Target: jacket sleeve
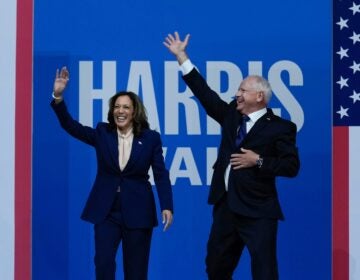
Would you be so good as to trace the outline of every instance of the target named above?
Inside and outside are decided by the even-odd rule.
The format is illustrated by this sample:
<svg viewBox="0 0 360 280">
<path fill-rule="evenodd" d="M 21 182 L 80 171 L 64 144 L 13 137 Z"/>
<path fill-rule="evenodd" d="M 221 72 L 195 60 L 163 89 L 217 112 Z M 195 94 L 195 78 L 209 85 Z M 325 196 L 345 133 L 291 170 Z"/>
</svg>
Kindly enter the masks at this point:
<svg viewBox="0 0 360 280">
<path fill-rule="evenodd" d="M 229 104 L 222 100 L 217 93 L 210 88 L 205 80 L 195 68 L 191 72 L 183 77 L 184 81 L 189 87 L 193 93 L 198 99 L 208 115 L 211 117 L 221 125 L 222 124 L 227 111 L 229 107 Z"/>
<path fill-rule="evenodd" d="M 297 132 L 296 125 L 288 121 L 282 128 L 282 133 L 279 133 L 274 142 L 273 145 L 275 152 L 273 155 L 267 156 L 263 156 L 263 164 L 259 170 L 259 175 L 267 177 L 283 176 L 288 177 L 294 177 L 297 175 L 300 168 L 300 162 L 298 153 L 298 149 L 296 146 L 296 134 Z"/>
<path fill-rule="evenodd" d="M 156 131 L 155 134 L 155 144 L 153 149 L 152 158 L 151 164 L 154 176 L 154 179 L 160 203 L 161 210 L 169 210 L 173 212 L 173 200 L 172 189 L 170 180 L 169 175 L 169 171 L 166 169 L 163 156 L 162 144 L 160 136 Z"/>
<path fill-rule="evenodd" d="M 85 126 L 80 123 L 72 118 L 68 111 L 67 107 L 64 100 L 57 104 L 53 100 L 50 104 L 54 111 L 59 121 L 62 128 L 68 133 L 75 138 L 87 144 L 94 146 L 95 144 L 95 129 L 91 128 L 92 127 Z"/>
</svg>

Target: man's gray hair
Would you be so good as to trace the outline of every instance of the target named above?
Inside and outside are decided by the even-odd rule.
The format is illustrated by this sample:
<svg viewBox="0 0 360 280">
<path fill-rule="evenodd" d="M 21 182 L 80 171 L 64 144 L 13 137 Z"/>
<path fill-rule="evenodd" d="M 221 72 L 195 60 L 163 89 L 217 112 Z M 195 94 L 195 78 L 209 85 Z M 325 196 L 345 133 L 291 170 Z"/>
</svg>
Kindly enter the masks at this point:
<svg viewBox="0 0 360 280">
<path fill-rule="evenodd" d="M 272 91 L 270 83 L 264 78 L 262 76 L 256 75 L 251 75 L 246 78 L 252 78 L 254 81 L 253 85 L 253 89 L 257 91 L 261 91 L 264 92 L 264 98 L 266 103 L 268 103 L 270 100 L 272 96 Z"/>
</svg>

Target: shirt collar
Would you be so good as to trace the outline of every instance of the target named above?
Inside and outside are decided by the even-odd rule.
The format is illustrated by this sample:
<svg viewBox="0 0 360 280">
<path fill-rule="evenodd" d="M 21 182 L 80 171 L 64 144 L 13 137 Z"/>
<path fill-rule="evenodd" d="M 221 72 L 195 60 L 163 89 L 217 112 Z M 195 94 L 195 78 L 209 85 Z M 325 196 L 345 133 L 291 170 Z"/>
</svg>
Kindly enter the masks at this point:
<svg viewBox="0 0 360 280">
<path fill-rule="evenodd" d="M 267 113 L 267 109 L 265 108 L 263 108 L 259 110 L 251 113 L 247 116 L 250 118 L 251 122 L 255 123 L 257 120 Z"/>
<path fill-rule="evenodd" d="M 121 133 L 119 129 L 117 129 L 118 137 L 122 138 L 126 139 L 124 138 L 129 138 L 133 133 L 133 128 L 130 128 L 126 133 L 126 134 Z"/>
</svg>

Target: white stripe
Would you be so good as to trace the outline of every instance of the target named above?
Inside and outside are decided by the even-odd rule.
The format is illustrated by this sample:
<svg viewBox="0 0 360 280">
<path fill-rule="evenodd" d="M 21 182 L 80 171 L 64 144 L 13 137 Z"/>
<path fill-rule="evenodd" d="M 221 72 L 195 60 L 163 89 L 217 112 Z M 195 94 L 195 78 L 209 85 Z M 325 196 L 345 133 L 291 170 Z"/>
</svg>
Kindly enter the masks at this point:
<svg viewBox="0 0 360 280">
<path fill-rule="evenodd" d="M 360 279 L 360 238 L 359 240 L 360 232 L 360 145 L 360 127 L 351 127 L 349 130 L 349 176 L 349 249 L 350 253 L 349 262 L 349 280 L 356 280 Z"/>
<path fill-rule="evenodd" d="M 14 190 L 15 136 L 15 73 L 16 39 L 16 9 L 17 1 L 0 1 L 0 97 L 0 129 L 1 133 L 0 144 L 0 245 L 0 279 L 6 280 L 10 280 L 14 279 L 14 242 L 15 238 L 14 233 Z"/>
</svg>

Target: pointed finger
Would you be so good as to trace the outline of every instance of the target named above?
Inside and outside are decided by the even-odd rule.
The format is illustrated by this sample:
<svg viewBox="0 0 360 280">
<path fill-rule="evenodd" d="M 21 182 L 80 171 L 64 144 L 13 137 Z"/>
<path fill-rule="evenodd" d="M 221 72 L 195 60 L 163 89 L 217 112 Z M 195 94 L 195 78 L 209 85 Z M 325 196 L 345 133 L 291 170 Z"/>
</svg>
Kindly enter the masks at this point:
<svg viewBox="0 0 360 280">
<path fill-rule="evenodd" d="M 169 37 L 166 37 L 165 40 L 169 45 L 173 42 L 172 41 Z"/>
<path fill-rule="evenodd" d="M 175 33 L 174 32 L 176 40 L 180 40 L 179 34 L 176 30 Z"/>
<path fill-rule="evenodd" d="M 176 41 L 175 40 L 175 39 L 172 34 L 168 34 L 168 38 L 170 42 Z"/>
<path fill-rule="evenodd" d="M 187 45 L 190 37 L 190 34 L 187 34 L 184 41 L 185 45 Z"/>
</svg>

